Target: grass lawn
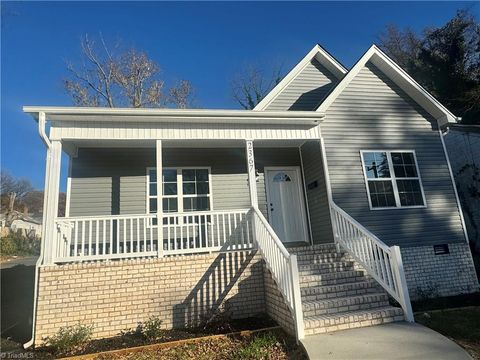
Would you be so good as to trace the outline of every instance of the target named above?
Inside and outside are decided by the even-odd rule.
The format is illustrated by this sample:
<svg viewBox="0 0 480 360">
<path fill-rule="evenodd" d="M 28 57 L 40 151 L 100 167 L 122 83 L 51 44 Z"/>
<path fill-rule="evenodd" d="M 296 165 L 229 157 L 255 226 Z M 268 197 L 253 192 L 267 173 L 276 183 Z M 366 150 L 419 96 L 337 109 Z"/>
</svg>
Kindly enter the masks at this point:
<svg viewBox="0 0 480 360">
<path fill-rule="evenodd" d="M 480 306 L 459 309 L 449 309 L 433 311 L 427 311 L 415 316 L 415 320 L 419 323 L 428 327 L 450 338 L 467 350 L 474 359 L 480 360 Z"/>
</svg>

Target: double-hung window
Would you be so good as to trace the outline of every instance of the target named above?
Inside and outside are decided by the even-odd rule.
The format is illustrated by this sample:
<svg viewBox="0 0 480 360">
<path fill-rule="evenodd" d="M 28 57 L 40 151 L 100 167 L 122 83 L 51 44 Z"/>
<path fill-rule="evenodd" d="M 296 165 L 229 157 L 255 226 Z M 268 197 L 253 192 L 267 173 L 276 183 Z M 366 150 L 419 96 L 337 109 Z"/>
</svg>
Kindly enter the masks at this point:
<svg viewBox="0 0 480 360">
<path fill-rule="evenodd" d="M 211 191 L 210 168 L 196 167 L 194 168 L 164 168 L 161 176 L 162 186 L 162 207 L 164 213 L 207 211 L 211 209 Z M 148 213 L 157 213 L 157 182 L 158 180 L 157 173 L 155 168 L 147 168 L 148 177 L 147 196 L 147 207 Z"/>
<path fill-rule="evenodd" d="M 426 206 L 425 197 L 416 159 L 414 151 L 378 151 L 361 151 L 362 162 L 370 207 L 372 209 L 401 208 L 423 207 Z"/>
</svg>

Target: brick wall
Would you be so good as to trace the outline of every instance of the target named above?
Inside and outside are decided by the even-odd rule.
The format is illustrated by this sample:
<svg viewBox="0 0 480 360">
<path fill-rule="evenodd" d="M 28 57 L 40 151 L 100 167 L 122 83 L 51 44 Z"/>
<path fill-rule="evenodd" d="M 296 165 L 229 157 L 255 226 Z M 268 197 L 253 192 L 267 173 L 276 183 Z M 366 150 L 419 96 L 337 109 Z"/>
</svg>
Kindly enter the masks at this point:
<svg viewBox="0 0 480 360">
<path fill-rule="evenodd" d="M 433 246 L 402 248 L 401 251 L 406 277 L 411 299 L 416 300 L 425 297 L 430 297 L 447 296 L 470 293 L 479 291 L 479 287 L 473 262 L 469 247 L 466 243 L 449 244 L 450 254 L 436 255 L 435 256 Z"/>
<path fill-rule="evenodd" d="M 263 262 L 264 272 L 265 302 L 266 313 L 289 333 L 295 336 L 295 327 L 293 315 L 286 303 L 275 282 L 272 277 L 271 273 Z"/>
<path fill-rule="evenodd" d="M 94 325 L 94 338 L 117 336 L 122 330 L 135 328 L 139 322 L 146 320 L 150 315 L 157 315 L 162 319 L 164 328 L 191 326 L 198 324 L 199 320 L 214 309 L 222 308 L 231 313 L 233 318 L 243 318 L 266 312 L 263 264 L 260 256 L 250 252 L 232 252 L 157 259 L 141 259 L 40 267 L 35 343 L 40 345 L 43 337 L 53 334 L 60 326 L 71 325 L 78 323 Z"/>
</svg>

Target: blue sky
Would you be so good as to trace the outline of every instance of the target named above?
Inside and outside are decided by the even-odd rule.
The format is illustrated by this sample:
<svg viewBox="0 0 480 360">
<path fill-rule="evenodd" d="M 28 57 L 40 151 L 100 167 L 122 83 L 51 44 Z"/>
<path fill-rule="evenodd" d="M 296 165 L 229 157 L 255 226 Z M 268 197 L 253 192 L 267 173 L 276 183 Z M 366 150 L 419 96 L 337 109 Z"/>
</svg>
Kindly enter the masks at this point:
<svg viewBox="0 0 480 360">
<path fill-rule="evenodd" d="M 65 61 L 78 59 L 80 54 L 79 41 L 83 34 L 98 35 L 101 31 L 108 44 L 121 39 L 123 44 L 144 50 L 161 65 L 167 84 L 183 78 L 191 80 L 195 88 L 197 106 L 207 108 L 237 108 L 230 95 L 229 82 L 239 67 L 250 62 L 270 65 L 282 63 L 284 70 L 289 70 L 318 42 L 349 68 L 376 39 L 378 34 L 390 23 L 420 31 L 426 26 L 439 26 L 449 20 L 460 7 L 473 7 L 474 12 L 479 13 L 480 5 L 469 2 L 229 2 L 81 2 L 2 2 L 1 52 L 1 166 L 16 176 L 29 177 L 36 188 L 43 188 L 45 157 L 45 149 L 39 138 L 35 122 L 21 111 L 22 105 L 72 105 L 62 88 L 60 80 L 66 76 Z M 67 162 L 64 157 L 62 169 L 62 188 L 64 191 Z"/>
</svg>

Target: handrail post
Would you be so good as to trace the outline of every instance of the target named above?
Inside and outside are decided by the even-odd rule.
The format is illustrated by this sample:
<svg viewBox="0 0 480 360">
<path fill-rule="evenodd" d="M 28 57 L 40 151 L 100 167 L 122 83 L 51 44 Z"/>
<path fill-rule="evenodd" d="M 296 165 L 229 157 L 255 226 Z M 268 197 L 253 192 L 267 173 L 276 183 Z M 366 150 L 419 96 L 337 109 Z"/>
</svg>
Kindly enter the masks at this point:
<svg viewBox="0 0 480 360">
<path fill-rule="evenodd" d="M 258 251 L 259 247 L 258 246 L 258 237 L 257 226 L 258 228 L 255 210 L 252 206 L 247 214 L 251 221 L 250 220 L 252 231 L 252 238 L 253 236 L 252 243 L 252 249 L 256 251 Z"/>
<path fill-rule="evenodd" d="M 290 262 L 291 284 L 293 305 L 295 325 L 297 340 L 300 340 L 304 338 L 304 325 L 302 304 L 301 297 L 299 275 L 298 270 L 297 255 L 290 255 Z"/>
<path fill-rule="evenodd" d="M 402 308 L 403 308 L 406 321 L 410 322 L 414 322 L 413 312 L 410 300 L 408 288 L 404 271 L 400 247 L 398 246 L 391 246 L 391 250 L 394 266 L 395 276 L 397 280 L 397 290 L 402 303 L 401 304 Z"/>
<path fill-rule="evenodd" d="M 158 257 L 164 257 L 164 252 L 163 225 L 163 177 L 162 144 L 162 140 L 156 140 L 156 168 L 157 192 L 157 253 Z M 168 238 L 167 241 L 171 241 Z"/>
</svg>

